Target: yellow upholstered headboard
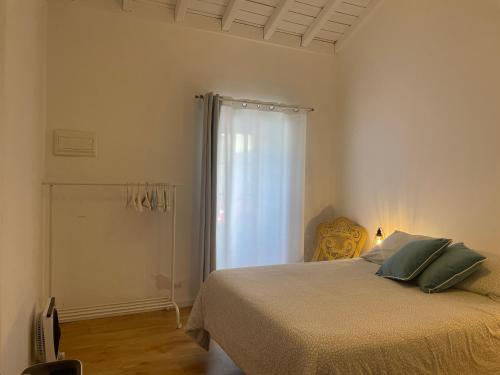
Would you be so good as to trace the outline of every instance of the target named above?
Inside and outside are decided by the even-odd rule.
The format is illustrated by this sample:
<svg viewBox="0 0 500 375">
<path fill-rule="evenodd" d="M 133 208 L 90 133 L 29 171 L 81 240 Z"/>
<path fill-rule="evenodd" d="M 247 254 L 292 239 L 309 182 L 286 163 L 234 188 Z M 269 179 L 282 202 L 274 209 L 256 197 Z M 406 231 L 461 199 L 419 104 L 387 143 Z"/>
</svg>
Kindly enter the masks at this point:
<svg viewBox="0 0 500 375">
<path fill-rule="evenodd" d="M 365 228 L 344 217 L 340 217 L 330 222 L 326 222 L 319 225 L 317 230 L 316 249 L 313 257 L 313 261 L 319 261 L 341 259 L 357 257 L 359 256 L 363 248 L 367 238 L 367 232 Z"/>
</svg>

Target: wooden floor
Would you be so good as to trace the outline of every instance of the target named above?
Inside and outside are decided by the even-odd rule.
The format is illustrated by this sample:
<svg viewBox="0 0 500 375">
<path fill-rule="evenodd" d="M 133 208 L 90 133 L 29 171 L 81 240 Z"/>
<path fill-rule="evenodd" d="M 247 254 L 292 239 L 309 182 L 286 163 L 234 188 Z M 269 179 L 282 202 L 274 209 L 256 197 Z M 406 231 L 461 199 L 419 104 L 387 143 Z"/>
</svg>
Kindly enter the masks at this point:
<svg viewBox="0 0 500 375">
<path fill-rule="evenodd" d="M 62 333 L 61 350 L 66 353 L 66 359 L 79 359 L 83 362 L 84 370 L 84 375 L 110 375 L 153 374 L 157 375 L 198 374 L 223 375 L 239 375 L 243 374 L 237 367 L 217 345 L 212 345 L 209 354 L 200 348 L 185 334 L 184 329 L 175 329 L 175 313 L 171 311 L 160 311 L 148 313 L 67 323 L 61 325 Z M 181 309 L 181 321 L 185 323 L 189 313 L 189 309 Z"/>
</svg>

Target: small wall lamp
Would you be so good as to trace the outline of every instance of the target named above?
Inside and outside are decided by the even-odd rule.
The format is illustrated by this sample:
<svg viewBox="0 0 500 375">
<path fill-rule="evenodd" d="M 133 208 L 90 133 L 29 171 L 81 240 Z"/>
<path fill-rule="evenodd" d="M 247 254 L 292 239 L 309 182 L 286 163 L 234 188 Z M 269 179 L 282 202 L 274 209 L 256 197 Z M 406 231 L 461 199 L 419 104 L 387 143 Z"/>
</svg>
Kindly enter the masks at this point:
<svg viewBox="0 0 500 375">
<path fill-rule="evenodd" d="M 380 245 L 382 242 L 384 238 L 383 230 L 380 226 L 377 230 L 375 237 L 375 241 L 376 245 Z"/>
</svg>

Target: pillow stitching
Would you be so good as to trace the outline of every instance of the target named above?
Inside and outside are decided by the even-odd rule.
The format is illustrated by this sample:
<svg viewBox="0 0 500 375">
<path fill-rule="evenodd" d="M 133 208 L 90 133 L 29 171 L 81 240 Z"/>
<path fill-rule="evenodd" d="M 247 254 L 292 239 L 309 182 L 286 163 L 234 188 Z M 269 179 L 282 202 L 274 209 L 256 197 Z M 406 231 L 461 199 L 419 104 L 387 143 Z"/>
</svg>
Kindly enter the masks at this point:
<svg viewBox="0 0 500 375">
<path fill-rule="evenodd" d="M 442 250 L 443 248 L 448 247 L 451 242 L 451 240 L 450 240 L 429 256 L 409 277 L 411 279 L 417 276 L 412 276 L 423 267 L 425 267 L 429 261 L 432 261 L 434 255 L 438 252 Z"/>
<path fill-rule="evenodd" d="M 464 273 L 469 270 L 473 267 L 485 261 L 487 259 L 483 259 L 476 262 L 470 266 L 466 269 L 460 272 L 455 274 L 451 277 L 439 285 L 431 289 L 432 288 L 428 288 L 428 290 L 429 292 L 434 291 L 438 289 L 456 277 Z"/>
<path fill-rule="evenodd" d="M 445 247 L 449 246 L 451 242 L 451 240 L 447 240 L 449 241 L 447 242 L 437 250 L 430 255 L 421 265 L 408 276 L 405 278 L 403 278 L 391 275 L 380 275 L 383 277 L 399 280 L 404 281 L 408 281 L 412 280 L 412 276 L 421 268 L 426 265 L 429 260 L 439 251 L 440 251 Z"/>
</svg>

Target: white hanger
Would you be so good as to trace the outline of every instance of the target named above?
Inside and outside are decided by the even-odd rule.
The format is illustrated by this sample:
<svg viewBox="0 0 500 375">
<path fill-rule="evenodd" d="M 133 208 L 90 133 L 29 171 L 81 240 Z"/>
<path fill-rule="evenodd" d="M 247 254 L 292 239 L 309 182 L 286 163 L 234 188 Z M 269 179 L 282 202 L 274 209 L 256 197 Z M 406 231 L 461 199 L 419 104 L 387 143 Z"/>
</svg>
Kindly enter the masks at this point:
<svg viewBox="0 0 500 375">
<path fill-rule="evenodd" d="M 141 200 L 140 187 L 140 183 L 137 184 L 137 189 L 136 193 L 134 197 L 134 204 L 137 211 L 142 212 L 143 212 L 143 208 Z"/>
<path fill-rule="evenodd" d="M 166 185 L 162 184 L 160 186 L 160 191 L 158 194 L 158 210 L 163 211 L 165 210 L 166 203 L 165 198 L 164 192 L 165 186 Z"/>
<path fill-rule="evenodd" d="M 154 211 L 156 211 L 158 207 L 158 185 L 156 184 L 155 183 L 151 189 L 151 209 Z"/>
<path fill-rule="evenodd" d="M 170 211 L 171 207 L 171 187 L 169 184 L 167 187 L 166 208 L 166 211 Z"/>
<path fill-rule="evenodd" d="M 130 189 L 131 187 L 129 183 L 127 183 L 126 190 L 126 208 L 131 208 L 133 203 L 133 192 L 129 191 L 132 189 Z"/>
<path fill-rule="evenodd" d="M 142 201 L 142 205 L 143 207 L 148 209 L 151 210 L 151 200 L 149 196 L 149 190 L 148 192 L 149 186 L 150 185 L 146 182 L 144 190 L 144 195 Z"/>
</svg>

